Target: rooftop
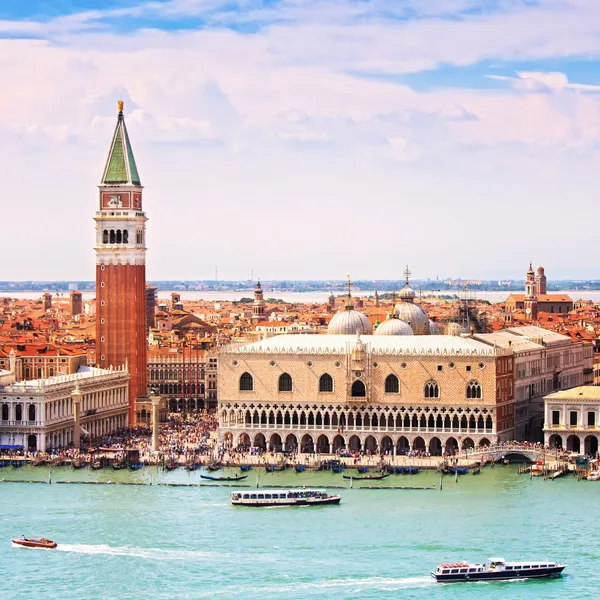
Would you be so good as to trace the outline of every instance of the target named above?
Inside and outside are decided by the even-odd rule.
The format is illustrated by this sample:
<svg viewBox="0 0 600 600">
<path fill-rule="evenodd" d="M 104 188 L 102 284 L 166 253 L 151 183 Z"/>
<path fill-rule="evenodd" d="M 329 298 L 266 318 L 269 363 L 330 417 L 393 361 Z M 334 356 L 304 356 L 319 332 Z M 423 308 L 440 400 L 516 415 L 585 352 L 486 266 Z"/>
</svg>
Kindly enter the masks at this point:
<svg viewBox="0 0 600 600">
<path fill-rule="evenodd" d="M 493 347 L 471 338 L 465 338 L 454 336 L 387 336 L 361 335 L 359 340 L 375 354 L 418 355 L 434 355 L 438 356 L 455 355 L 480 355 L 495 356 L 496 352 Z M 355 345 L 358 337 L 354 335 L 322 335 L 307 334 L 303 335 L 282 335 L 246 345 L 224 347 L 221 351 L 236 353 L 294 354 L 342 354 Z"/>
<path fill-rule="evenodd" d="M 600 401 L 600 386 L 581 386 L 553 393 L 545 396 L 545 400 L 572 400 L 579 401 L 583 400 L 588 401 Z"/>
</svg>

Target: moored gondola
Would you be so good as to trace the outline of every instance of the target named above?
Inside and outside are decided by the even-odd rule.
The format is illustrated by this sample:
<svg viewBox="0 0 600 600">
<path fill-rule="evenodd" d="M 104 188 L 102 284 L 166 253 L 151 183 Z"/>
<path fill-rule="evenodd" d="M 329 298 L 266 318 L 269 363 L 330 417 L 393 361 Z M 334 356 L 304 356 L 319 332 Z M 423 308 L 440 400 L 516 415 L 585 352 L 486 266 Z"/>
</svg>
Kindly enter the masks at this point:
<svg viewBox="0 0 600 600">
<path fill-rule="evenodd" d="M 252 465 L 241 465 L 240 468 L 241 471 L 246 472 L 251 470 L 252 469 Z"/>
<path fill-rule="evenodd" d="M 343 478 L 346 479 L 358 481 L 363 481 L 380 480 L 385 478 L 389 476 L 389 473 L 383 473 L 379 475 L 369 475 L 355 476 L 343 474 L 342 475 Z"/>
<path fill-rule="evenodd" d="M 231 476 L 215 476 L 202 474 L 199 476 L 203 479 L 214 481 L 220 481 L 227 482 L 244 480 L 248 477 L 247 475 Z"/>
<path fill-rule="evenodd" d="M 295 468 L 296 473 L 300 473 L 306 470 L 306 465 L 302 465 L 304 464 L 300 465 L 296 465 Z"/>
</svg>

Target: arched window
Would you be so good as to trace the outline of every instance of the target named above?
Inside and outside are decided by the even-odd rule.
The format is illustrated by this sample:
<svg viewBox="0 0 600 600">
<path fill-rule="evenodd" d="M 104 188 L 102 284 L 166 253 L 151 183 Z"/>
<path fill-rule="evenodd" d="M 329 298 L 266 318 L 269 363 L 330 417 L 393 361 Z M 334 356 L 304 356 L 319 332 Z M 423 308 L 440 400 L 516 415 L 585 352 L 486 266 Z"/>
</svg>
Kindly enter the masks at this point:
<svg viewBox="0 0 600 600">
<path fill-rule="evenodd" d="M 117 230 L 116 235 L 116 242 L 117 244 L 121 244 L 122 242 L 122 235 L 121 230 Z"/>
<path fill-rule="evenodd" d="M 108 235 L 108 230 L 104 230 L 103 232 L 103 236 L 102 240 L 104 244 L 107 244 L 109 240 Z"/>
<path fill-rule="evenodd" d="M 115 243 L 115 232 L 114 230 L 110 230 L 110 243 L 113 244 Z"/>
<path fill-rule="evenodd" d="M 3 421 L 7 421 L 9 418 L 9 407 L 6 403 L 2 405 L 2 412 L 1 417 Z"/>
<path fill-rule="evenodd" d="M 240 391 L 253 391 L 253 377 L 247 371 L 241 375 L 240 380 L 239 387 Z"/>
<path fill-rule="evenodd" d="M 15 420 L 18 421 L 22 421 L 22 406 L 21 404 L 17 404 L 16 406 L 15 415 Z"/>
<path fill-rule="evenodd" d="M 29 421 L 35 421 L 36 419 L 36 408 L 33 404 L 29 406 Z"/>
<path fill-rule="evenodd" d="M 481 386 L 478 382 L 473 380 L 468 383 L 466 390 L 466 399 L 477 399 L 482 398 L 482 390 Z"/>
<path fill-rule="evenodd" d="M 424 393 L 425 398 L 439 398 L 439 386 L 433 379 L 425 384 Z"/>
<path fill-rule="evenodd" d="M 123 230 L 123 243 L 126 244 L 128 243 L 128 230 Z"/>
<path fill-rule="evenodd" d="M 289 392 L 293 391 L 293 382 L 291 377 L 288 373 L 283 373 L 279 378 L 279 387 L 278 385 L 279 392 Z"/>
<path fill-rule="evenodd" d="M 354 397 L 365 397 L 366 395 L 366 391 L 365 384 L 360 380 L 356 380 L 352 385 L 351 392 L 351 396 Z"/>
<path fill-rule="evenodd" d="M 333 378 L 329 374 L 325 373 L 320 377 L 319 384 L 319 392 L 333 392 Z"/>
<path fill-rule="evenodd" d="M 400 387 L 399 381 L 397 376 L 393 374 L 389 374 L 385 381 L 385 393 L 399 393 Z"/>
</svg>

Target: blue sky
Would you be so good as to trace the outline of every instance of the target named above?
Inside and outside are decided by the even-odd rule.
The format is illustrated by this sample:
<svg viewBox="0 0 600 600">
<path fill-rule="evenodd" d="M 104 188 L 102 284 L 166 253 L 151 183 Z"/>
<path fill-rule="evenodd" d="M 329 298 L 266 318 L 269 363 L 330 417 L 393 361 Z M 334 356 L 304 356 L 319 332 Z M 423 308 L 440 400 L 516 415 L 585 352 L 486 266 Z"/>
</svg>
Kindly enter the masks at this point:
<svg viewBox="0 0 600 600">
<path fill-rule="evenodd" d="M 19 248 L 18 258 L 3 265 L 0 279 L 93 278 L 93 221 L 98 183 L 114 125 L 116 100 L 123 97 L 129 130 L 144 186 L 149 231 L 148 277 L 152 279 L 211 278 L 216 266 L 223 279 L 246 278 L 252 270 L 264 278 L 340 278 L 350 271 L 354 278 L 397 278 L 407 262 L 417 277 L 520 278 L 530 261 L 544 264 L 549 277 L 600 277 L 592 225 L 598 218 L 597 183 L 600 125 L 600 3 L 595 0 L 282 0 L 278 1 L 164 0 L 129 2 L 82 0 L 5 0 L 0 5 L 0 141 L 4 219 L 15 226 L 3 231 L 4 247 Z M 39 260 L 51 247 L 57 260 Z"/>
</svg>

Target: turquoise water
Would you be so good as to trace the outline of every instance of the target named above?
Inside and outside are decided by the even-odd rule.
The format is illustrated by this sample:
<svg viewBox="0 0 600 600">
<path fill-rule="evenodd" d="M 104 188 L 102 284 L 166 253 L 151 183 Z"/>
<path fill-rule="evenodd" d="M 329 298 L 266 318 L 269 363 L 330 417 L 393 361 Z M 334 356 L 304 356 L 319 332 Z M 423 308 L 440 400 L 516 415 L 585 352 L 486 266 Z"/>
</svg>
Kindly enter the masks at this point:
<svg viewBox="0 0 600 600">
<path fill-rule="evenodd" d="M 600 482 L 578 482 L 572 477 L 549 481 L 519 476 L 513 467 L 486 468 L 480 476 L 445 477 L 443 490 L 393 490 L 341 489 L 342 505 L 316 508 L 281 508 L 255 509 L 229 506 L 230 487 L 204 486 L 187 487 L 96 485 L 59 485 L 58 480 L 101 480 L 149 482 L 149 470 L 135 472 L 53 470 L 53 484 L 0 483 L 1 516 L 0 521 L 0 600 L 43 598 L 47 600 L 213 599 L 344 599 L 349 598 L 382 599 L 568 598 L 577 599 L 600 597 L 600 576 L 597 571 L 600 546 L 596 513 Z M 547 559 L 567 562 L 566 576 L 559 580 L 437 585 L 428 574 L 439 562 L 465 560 L 478 561 L 497 554 L 509 559 Z M 340 476 L 326 473 L 262 473 L 262 485 L 347 485 Z M 54 552 L 14 548 L 8 538 L 22 535 L 44 535 L 60 543 Z M 399 486 L 433 486 L 440 482 L 437 475 L 428 473 L 415 476 L 392 476 L 384 482 Z M 199 472 L 160 473 L 153 469 L 153 482 L 200 483 Z M 0 469 L 0 479 L 48 479 L 45 469 Z M 256 472 L 252 471 L 247 481 L 255 486 Z"/>
</svg>

